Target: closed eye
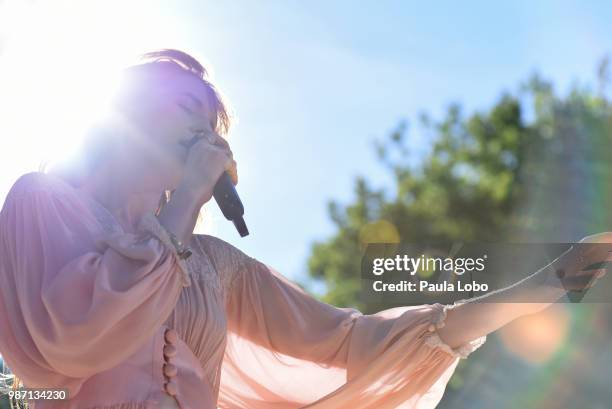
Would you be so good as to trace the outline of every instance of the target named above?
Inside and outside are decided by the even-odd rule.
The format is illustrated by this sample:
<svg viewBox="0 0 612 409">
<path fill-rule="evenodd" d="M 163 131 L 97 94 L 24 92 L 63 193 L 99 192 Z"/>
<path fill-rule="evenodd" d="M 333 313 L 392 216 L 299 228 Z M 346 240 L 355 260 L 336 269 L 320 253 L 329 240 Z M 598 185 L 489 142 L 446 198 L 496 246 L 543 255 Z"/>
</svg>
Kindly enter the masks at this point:
<svg viewBox="0 0 612 409">
<path fill-rule="evenodd" d="M 192 114 L 194 114 L 194 111 L 185 105 L 181 103 L 177 103 L 177 104 L 182 110 L 191 115 Z"/>
<path fill-rule="evenodd" d="M 182 110 L 189 114 L 195 114 L 198 109 L 202 109 L 203 105 L 201 100 L 197 98 L 192 94 L 188 92 L 179 95 L 177 103 Z"/>
</svg>

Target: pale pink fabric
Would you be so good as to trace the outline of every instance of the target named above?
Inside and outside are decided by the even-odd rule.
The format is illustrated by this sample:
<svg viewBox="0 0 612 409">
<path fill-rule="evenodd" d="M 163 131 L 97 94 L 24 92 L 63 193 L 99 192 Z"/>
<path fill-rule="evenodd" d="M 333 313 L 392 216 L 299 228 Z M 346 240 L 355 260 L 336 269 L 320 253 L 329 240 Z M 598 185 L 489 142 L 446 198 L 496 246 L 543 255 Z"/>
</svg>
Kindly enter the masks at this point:
<svg viewBox="0 0 612 409">
<path fill-rule="evenodd" d="M 195 254 L 184 263 L 179 259 L 153 214 L 143 217 L 137 233 L 127 233 L 101 205 L 57 176 L 35 172 L 22 176 L 7 195 L 0 217 L 0 351 L 10 368 L 30 387 L 65 387 L 72 393 L 70 401 L 36 403 L 35 408 L 167 408 L 163 369 L 166 330 L 174 329 L 180 337 L 173 345 L 179 352 L 170 362 L 179 370 L 170 380 L 177 388 L 176 407 L 209 409 L 216 408 L 435 408 L 460 358 L 466 357 L 486 340 L 483 336 L 454 351 L 442 343 L 435 330 L 443 325 L 448 306 L 438 304 L 389 309 L 368 317 L 353 309 L 333 307 L 316 300 L 269 267 L 218 238 L 197 234 L 191 243 Z"/>
</svg>

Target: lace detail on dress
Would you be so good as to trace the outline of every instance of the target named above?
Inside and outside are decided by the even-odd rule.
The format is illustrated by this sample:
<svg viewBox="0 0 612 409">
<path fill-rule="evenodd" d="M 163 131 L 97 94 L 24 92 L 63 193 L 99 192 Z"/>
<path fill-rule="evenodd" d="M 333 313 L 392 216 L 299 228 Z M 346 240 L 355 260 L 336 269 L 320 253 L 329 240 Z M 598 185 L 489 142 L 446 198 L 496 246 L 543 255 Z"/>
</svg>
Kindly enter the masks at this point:
<svg viewBox="0 0 612 409">
<path fill-rule="evenodd" d="M 175 257 L 180 268 L 183 287 L 188 287 L 191 283 L 189 275 L 189 270 L 187 266 L 186 261 L 180 258 L 173 244 L 167 231 L 159 222 L 156 216 L 152 212 L 148 212 L 143 215 L 138 224 L 138 230 L 147 232 L 158 238 L 167 248 L 171 250 Z"/>
<path fill-rule="evenodd" d="M 473 352 L 485 343 L 487 336 L 483 336 L 468 342 L 457 348 L 453 349 L 440 338 L 436 330 L 440 328 L 444 327 L 447 314 L 447 311 L 456 307 L 464 303 L 464 301 L 459 301 L 449 305 L 445 305 L 437 303 L 431 305 L 433 310 L 432 318 L 427 328 L 428 334 L 425 335 L 425 344 L 434 348 L 438 348 L 457 358 L 466 358 Z"/>
<path fill-rule="evenodd" d="M 231 274 L 225 274 L 224 288 L 227 293 L 230 294 L 234 285 L 234 283 L 241 275 L 250 270 L 254 270 L 256 268 L 268 268 L 258 260 L 247 255 L 247 259 L 241 259 L 233 263 L 232 264 L 232 269 Z"/>
<path fill-rule="evenodd" d="M 219 287 L 219 275 L 215 269 L 204 247 L 201 242 L 203 236 L 194 234 L 191 244 L 191 247 L 193 251 L 193 255 L 186 261 L 191 275 L 210 283 L 211 282 L 216 284 L 215 287 Z"/>
<path fill-rule="evenodd" d="M 192 246 L 197 249 L 196 251 L 202 254 L 210 265 L 205 267 L 202 271 L 211 271 L 220 284 L 223 291 L 224 297 L 231 292 L 232 283 L 235 279 L 242 271 L 246 270 L 254 259 L 247 255 L 237 248 L 221 239 L 213 236 L 202 234 L 198 234 L 193 236 Z"/>
</svg>

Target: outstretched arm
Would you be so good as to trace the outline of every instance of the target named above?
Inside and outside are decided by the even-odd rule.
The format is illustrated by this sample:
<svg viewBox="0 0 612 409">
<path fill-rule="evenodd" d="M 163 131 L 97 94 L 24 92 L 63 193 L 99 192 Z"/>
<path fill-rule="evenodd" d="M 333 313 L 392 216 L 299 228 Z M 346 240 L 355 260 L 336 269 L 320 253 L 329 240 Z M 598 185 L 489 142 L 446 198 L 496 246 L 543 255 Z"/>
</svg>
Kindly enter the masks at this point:
<svg viewBox="0 0 612 409">
<path fill-rule="evenodd" d="M 302 407 L 317 401 L 312 407 L 398 408 L 406 401 L 413 407 L 435 407 L 460 357 L 464 358 L 484 343 L 485 338 L 473 339 L 453 350 L 442 342 L 432 327 L 442 326 L 445 317 L 444 304 L 392 308 L 368 315 L 351 308 L 340 308 L 318 301 L 272 268 L 245 254 L 228 243 L 210 236 L 199 235 L 195 238 L 201 242 L 224 282 L 228 328 L 219 399 L 220 407 L 270 408 L 270 401 L 284 407 Z"/>
<path fill-rule="evenodd" d="M 604 233 L 587 237 L 550 264 L 533 274 L 509 287 L 479 297 L 473 298 L 448 309 L 445 326 L 437 330 L 441 339 L 452 348 L 459 346 L 470 340 L 489 334 L 520 317 L 538 312 L 548 307 L 565 295 L 567 290 L 578 290 L 591 287 L 597 279 L 606 274 L 604 269 L 582 270 L 588 266 L 611 259 L 612 245 L 612 233 Z M 559 275 L 559 270 L 565 273 Z M 525 302 L 531 300 L 538 302 Z"/>
</svg>

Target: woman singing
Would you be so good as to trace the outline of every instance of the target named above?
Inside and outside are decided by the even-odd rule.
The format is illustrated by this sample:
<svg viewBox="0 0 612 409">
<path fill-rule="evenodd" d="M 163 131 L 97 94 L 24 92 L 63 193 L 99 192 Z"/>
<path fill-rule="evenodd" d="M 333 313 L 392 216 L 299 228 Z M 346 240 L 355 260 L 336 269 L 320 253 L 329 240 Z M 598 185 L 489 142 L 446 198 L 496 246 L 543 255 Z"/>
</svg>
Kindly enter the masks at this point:
<svg viewBox="0 0 612 409">
<path fill-rule="evenodd" d="M 585 288 L 603 274 L 603 270 L 582 271 L 583 267 L 606 259 L 612 245 L 604 244 L 587 248 L 575 246 L 545 269 L 512 286 L 486 296 L 487 304 L 471 300 L 451 305 L 434 304 L 389 309 L 367 316 L 354 309 L 336 307 L 317 301 L 270 267 L 216 237 L 192 234 L 200 208 L 212 197 L 213 186 L 225 170 L 237 184 L 236 162 L 224 137 L 230 124 L 226 108 L 203 68 L 193 57 L 176 50 L 163 50 L 147 54 L 141 64 L 127 68 L 113 103 L 115 115 L 87 137 L 81 166 L 24 174 L 11 186 L 0 215 L 0 352 L 11 369 L 27 388 L 65 388 L 68 400 L 37 400 L 35 408 L 143 409 L 284 408 L 435 408 L 458 362 L 482 344 L 488 334 L 520 316 L 538 312 L 564 295 L 564 288 Z M 583 243 L 610 243 L 612 238 L 608 233 L 584 238 Z M 538 293 L 538 303 L 512 302 Z"/>
</svg>

